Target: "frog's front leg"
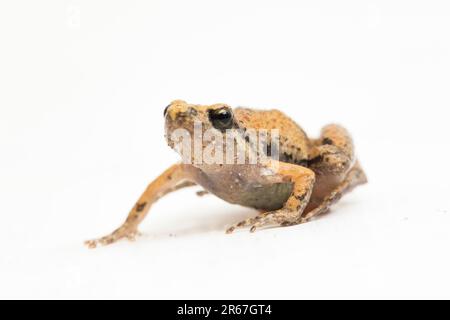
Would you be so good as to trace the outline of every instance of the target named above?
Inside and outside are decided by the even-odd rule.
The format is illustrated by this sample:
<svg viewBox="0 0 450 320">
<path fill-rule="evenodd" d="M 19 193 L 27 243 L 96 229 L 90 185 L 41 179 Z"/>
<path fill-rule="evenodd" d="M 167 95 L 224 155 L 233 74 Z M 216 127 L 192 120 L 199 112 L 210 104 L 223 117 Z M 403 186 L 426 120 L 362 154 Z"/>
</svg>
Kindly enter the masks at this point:
<svg viewBox="0 0 450 320">
<path fill-rule="evenodd" d="M 98 244 L 107 245 L 115 242 L 123 238 L 127 238 L 133 240 L 138 233 L 138 226 L 143 220 L 147 214 L 151 206 L 159 199 L 169 193 L 185 187 L 196 185 L 191 177 L 190 171 L 186 165 L 180 164 L 176 164 L 169 168 L 149 185 L 130 212 L 125 222 L 120 227 L 110 234 L 101 238 L 87 241 L 84 243 L 90 248 L 95 248 Z"/>
<path fill-rule="evenodd" d="M 264 212 L 255 217 L 240 222 L 234 225 L 227 230 L 227 233 L 231 233 L 237 228 L 246 227 L 250 227 L 250 231 L 254 232 L 257 228 L 269 225 L 275 225 L 284 226 L 297 224 L 301 222 L 302 214 L 306 207 L 310 199 L 313 189 L 315 181 L 315 175 L 313 171 L 307 168 L 293 164 L 281 162 L 271 161 L 269 165 L 269 168 L 276 170 L 277 174 L 289 181 L 293 184 L 293 189 L 291 195 L 281 209 L 269 212 Z"/>
</svg>

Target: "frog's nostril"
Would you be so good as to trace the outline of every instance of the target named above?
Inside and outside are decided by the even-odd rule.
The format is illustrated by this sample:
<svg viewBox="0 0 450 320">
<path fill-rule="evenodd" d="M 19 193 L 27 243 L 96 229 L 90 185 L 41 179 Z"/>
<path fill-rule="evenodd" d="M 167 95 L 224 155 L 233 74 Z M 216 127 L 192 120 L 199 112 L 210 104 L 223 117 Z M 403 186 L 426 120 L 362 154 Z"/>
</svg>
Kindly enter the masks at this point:
<svg viewBox="0 0 450 320">
<path fill-rule="evenodd" d="M 170 105 L 166 106 L 166 108 L 164 110 L 164 117 L 166 117 L 168 110 L 171 105 Z"/>
</svg>

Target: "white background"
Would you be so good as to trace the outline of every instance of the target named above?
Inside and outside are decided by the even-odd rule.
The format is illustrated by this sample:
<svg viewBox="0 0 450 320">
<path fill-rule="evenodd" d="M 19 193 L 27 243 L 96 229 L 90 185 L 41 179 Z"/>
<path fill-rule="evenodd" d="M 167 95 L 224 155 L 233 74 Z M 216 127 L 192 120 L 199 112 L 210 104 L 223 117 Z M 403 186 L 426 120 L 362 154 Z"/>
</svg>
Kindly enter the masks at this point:
<svg viewBox="0 0 450 320">
<path fill-rule="evenodd" d="M 450 298 L 449 128 L 448 119 L 450 76 L 450 5 L 448 1 L 233 1 L 80 1 L 29 1 L 1 1 L 0 9 L 0 298 Z M 145 234 L 135 243 L 123 242 L 93 251 L 85 248 L 82 241 L 108 233 L 119 225 L 148 183 L 179 157 L 164 143 L 162 110 L 174 98 L 200 104 L 223 103 L 261 108 L 279 108 L 299 122 L 312 137 L 318 134 L 322 125 L 332 122 L 342 123 L 353 133 L 359 157 L 371 182 L 345 197 L 330 213 L 311 223 L 289 228 L 273 229 L 252 234 L 245 231 L 225 236 L 226 226 L 256 213 L 249 209 L 233 206 L 211 196 L 197 199 L 194 187 L 171 195 L 156 204 L 140 229 Z"/>
</svg>

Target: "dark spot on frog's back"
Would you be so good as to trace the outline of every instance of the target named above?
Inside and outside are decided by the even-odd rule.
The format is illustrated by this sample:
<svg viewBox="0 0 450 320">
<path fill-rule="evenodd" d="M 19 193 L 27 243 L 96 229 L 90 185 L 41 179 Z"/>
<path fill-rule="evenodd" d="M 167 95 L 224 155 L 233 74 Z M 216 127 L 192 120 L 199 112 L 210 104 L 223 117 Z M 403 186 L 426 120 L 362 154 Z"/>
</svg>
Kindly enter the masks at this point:
<svg viewBox="0 0 450 320">
<path fill-rule="evenodd" d="M 304 199 L 305 200 L 307 194 L 306 193 L 298 196 L 296 196 L 296 199 L 300 201 L 301 203 Z"/>
<path fill-rule="evenodd" d="M 146 202 L 142 203 L 138 203 L 136 206 L 136 211 L 138 212 L 142 212 L 145 208 L 147 204 Z"/>
<path fill-rule="evenodd" d="M 309 160 L 308 163 L 309 166 L 319 163 L 323 161 L 323 156 L 321 155 L 318 156 Z"/>
<path fill-rule="evenodd" d="M 293 159 L 293 155 L 291 154 L 286 153 L 282 153 L 280 156 L 280 161 L 290 163 L 292 163 Z"/>
</svg>

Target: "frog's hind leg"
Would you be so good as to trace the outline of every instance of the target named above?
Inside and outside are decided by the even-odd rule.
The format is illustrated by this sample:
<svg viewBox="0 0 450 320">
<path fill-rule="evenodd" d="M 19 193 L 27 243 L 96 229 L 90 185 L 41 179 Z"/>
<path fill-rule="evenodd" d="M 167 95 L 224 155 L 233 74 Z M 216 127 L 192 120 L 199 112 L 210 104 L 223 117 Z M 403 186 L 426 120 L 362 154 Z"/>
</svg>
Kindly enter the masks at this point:
<svg viewBox="0 0 450 320">
<path fill-rule="evenodd" d="M 87 241 L 84 243 L 90 248 L 95 248 L 98 244 L 107 245 L 115 242 L 123 238 L 127 238 L 132 241 L 138 233 L 137 227 L 146 216 L 151 206 L 159 199 L 169 193 L 183 188 L 195 185 L 191 178 L 185 165 L 177 164 L 168 169 L 149 185 L 130 212 L 125 222 L 120 227 L 110 234 L 101 238 Z"/>
<path fill-rule="evenodd" d="M 309 167 L 317 174 L 317 184 L 312 196 L 312 200 L 306 211 L 306 213 L 301 222 L 305 222 L 314 217 L 327 211 L 333 203 L 337 202 L 345 193 L 350 191 L 356 186 L 367 182 L 365 174 L 358 162 L 355 159 L 353 142 L 350 135 L 346 129 L 338 125 L 333 124 L 323 127 L 321 137 L 315 143 L 313 150 L 311 159 L 309 161 Z"/>
<path fill-rule="evenodd" d="M 367 178 L 363 170 L 357 161 L 353 168 L 349 171 L 345 179 L 327 196 L 323 200 L 318 206 L 306 214 L 301 220 L 302 223 L 307 222 L 311 219 L 315 217 L 328 211 L 331 206 L 332 205 L 341 199 L 344 194 L 349 192 L 359 185 L 367 183 Z"/>
<path fill-rule="evenodd" d="M 232 233 L 236 228 L 249 227 L 251 232 L 254 232 L 257 228 L 270 225 L 284 226 L 297 224 L 301 222 L 301 216 L 307 205 L 311 196 L 315 180 L 315 176 L 314 172 L 307 168 L 300 166 L 288 163 L 271 161 L 272 165 L 268 166 L 273 168 L 277 167 L 276 172 L 287 180 L 290 180 L 293 184 L 293 190 L 291 195 L 281 209 L 269 212 L 265 212 L 261 213 L 255 217 L 242 221 L 234 225 L 227 230 L 227 233 Z"/>
<path fill-rule="evenodd" d="M 353 165 L 355 161 L 353 140 L 346 129 L 336 124 L 331 124 L 324 127 L 322 130 L 320 138 L 314 141 L 315 146 L 312 149 L 309 162 L 309 167 L 320 176 L 343 178 Z"/>
</svg>

